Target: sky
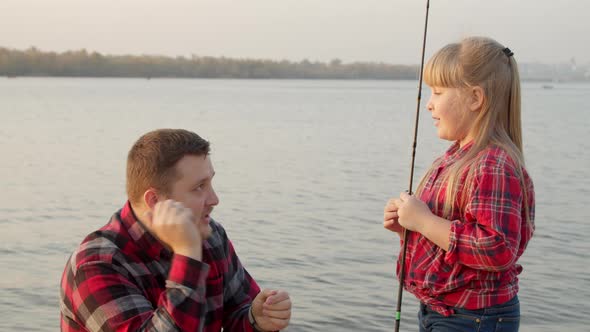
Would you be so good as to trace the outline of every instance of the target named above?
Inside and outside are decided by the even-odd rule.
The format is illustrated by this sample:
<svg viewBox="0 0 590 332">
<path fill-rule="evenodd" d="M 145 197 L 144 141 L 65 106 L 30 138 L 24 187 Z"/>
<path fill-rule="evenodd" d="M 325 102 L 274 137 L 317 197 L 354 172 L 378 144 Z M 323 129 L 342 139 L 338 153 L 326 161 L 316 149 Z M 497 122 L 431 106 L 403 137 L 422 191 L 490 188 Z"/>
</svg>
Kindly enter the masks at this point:
<svg viewBox="0 0 590 332">
<path fill-rule="evenodd" d="M 108 54 L 145 54 L 175 56 L 188 56 L 192 55 L 300 61 L 306 59 L 313 61 L 329 61 L 337 57 L 345 62 L 366 61 L 400 64 L 418 64 L 420 60 L 426 0 L 105 0 L 0 0 L 0 46 L 18 49 L 24 49 L 34 46 L 45 51 L 87 50 Z M 518 62 L 561 63 L 568 62 L 573 58 L 580 64 L 590 64 L 590 0 L 493 0 L 431 0 L 426 55 L 431 54 L 443 45 L 471 35 L 480 35 L 492 37 L 513 50 Z"/>
</svg>

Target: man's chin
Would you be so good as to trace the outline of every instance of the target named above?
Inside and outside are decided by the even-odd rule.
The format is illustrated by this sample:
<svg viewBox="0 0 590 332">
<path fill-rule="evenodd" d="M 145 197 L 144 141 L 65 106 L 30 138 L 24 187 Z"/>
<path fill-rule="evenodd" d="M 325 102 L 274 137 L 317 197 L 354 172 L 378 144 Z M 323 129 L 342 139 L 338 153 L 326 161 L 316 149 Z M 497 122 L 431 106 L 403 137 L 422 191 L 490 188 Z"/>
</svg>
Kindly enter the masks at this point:
<svg viewBox="0 0 590 332">
<path fill-rule="evenodd" d="M 203 240 L 207 240 L 211 235 L 212 233 L 212 229 L 210 225 L 208 224 L 204 225 L 200 225 L 199 229 Z"/>
</svg>

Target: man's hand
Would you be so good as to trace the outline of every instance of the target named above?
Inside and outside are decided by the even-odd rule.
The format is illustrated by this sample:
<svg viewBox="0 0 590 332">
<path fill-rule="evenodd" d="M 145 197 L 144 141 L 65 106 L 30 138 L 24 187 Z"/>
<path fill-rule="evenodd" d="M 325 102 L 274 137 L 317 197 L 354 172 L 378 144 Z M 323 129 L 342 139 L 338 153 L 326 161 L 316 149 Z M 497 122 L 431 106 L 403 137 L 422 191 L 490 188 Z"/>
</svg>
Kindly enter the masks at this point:
<svg viewBox="0 0 590 332">
<path fill-rule="evenodd" d="M 262 331 L 275 331 L 283 329 L 288 326 L 291 315 L 291 300 L 287 292 L 280 290 L 275 290 L 263 289 L 256 297 L 253 301 L 251 309 L 258 329 Z"/>
<path fill-rule="evenodd" d="M 150 232 L 171 249 L 174 253 L 186 256 L 198 260 L 202 260 L 202 239 L 201 234 L 196 224 L 195 217 L 190 209 L 184 207 L 181 203 L 171 200 L 156 203 L 152 212 L 146 213 L 146 225 Z"/>
</svg>

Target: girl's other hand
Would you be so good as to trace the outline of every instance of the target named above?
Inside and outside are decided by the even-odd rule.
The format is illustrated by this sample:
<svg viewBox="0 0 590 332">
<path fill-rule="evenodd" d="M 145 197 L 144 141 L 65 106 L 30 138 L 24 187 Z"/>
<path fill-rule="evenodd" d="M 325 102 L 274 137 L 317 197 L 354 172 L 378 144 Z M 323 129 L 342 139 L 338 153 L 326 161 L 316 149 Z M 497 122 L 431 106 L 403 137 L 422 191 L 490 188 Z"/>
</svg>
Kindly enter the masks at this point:
<svg viewBox="0 0 590 332">
<path fill-rule="evenodd" d="M 401 237 L 401 233 L 403 233 L 403 227 L 399 224 L 398 219 L 399 218 L 398 213 L 398 208 L 395 203 L 395 199 L 390 199 L 386 204 L 384 210 L 384 220 L 383 224 L 384 228 L 396 233 Z"/>
</svg>

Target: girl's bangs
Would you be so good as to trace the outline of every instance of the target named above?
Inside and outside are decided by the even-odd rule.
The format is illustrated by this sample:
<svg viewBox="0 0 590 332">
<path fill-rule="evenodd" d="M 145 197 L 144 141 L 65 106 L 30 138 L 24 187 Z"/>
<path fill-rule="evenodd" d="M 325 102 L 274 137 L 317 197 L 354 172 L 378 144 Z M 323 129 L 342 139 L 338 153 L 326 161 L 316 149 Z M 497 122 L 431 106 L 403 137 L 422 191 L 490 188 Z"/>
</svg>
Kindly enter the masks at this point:
<svg viewBox="0 0 590 332">
<path fill-rule="evenodd" d="M 461 83 L 458 62 L 458 52 L 459 44 L 449 44 L 433 55 L 427 63 L 424 70 L 424 82 L 431 87 L 446 87 L 457 88 L 461 86 Z"/>
</svg>

